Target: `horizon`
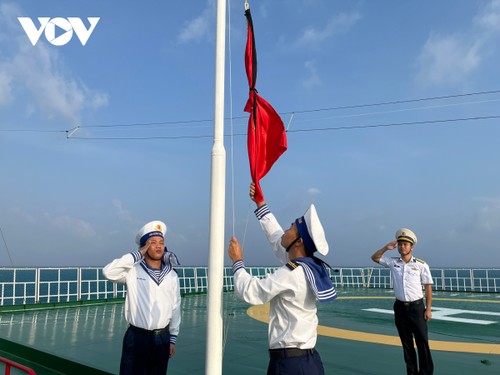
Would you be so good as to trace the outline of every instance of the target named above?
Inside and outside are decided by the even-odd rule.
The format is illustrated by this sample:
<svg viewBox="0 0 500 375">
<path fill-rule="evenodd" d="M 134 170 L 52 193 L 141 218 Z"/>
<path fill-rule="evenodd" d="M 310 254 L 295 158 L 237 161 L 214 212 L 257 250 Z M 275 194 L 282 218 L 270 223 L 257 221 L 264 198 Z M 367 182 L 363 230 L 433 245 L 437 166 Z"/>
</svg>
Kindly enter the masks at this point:
<svg viewBox="0 0 500 375">
<path fill-rule="evenodd" d="M 251 0 L 258 62 L 257 90 L 279 113 L 287 129 L 288 148 L 261 182 L 265 199 L 284 229 L 314 202 L 325 230 L 331 253 L 321 258 L 337 269 L 346 264 L 372 267 L 371 254 L 392 240 L 398 227 L 412 228 L 419 240 L 413 254 L 435 268 L 500 268 L 497 239 L 500 228 L 500 174 L 495 172 L 499 160 L 500 78 L 497 73 L 500 56 L 500 0 L 454 0 L 407 2 L 300 0 L 267 2 Z M 5 0 L 0 1 L 0 210 L 0 265 L 30 264 L 47 267 L 53 264 L 101 267 L 135 248 L 134 235 L 147 221 L 163 220 L 167 225 L 166 245 L 185 264 L 208 264 L 210 177 L 214 111 L 215 1 L 168 3 L 144 3 L 90 0 L 83 2 Z M 246 144 L 248 84 L 244 67 L 246 31 L 243 2 L 229 4 L 226 35 L 225 120 L 226 181 L 224 266 L 231 266 L 226 250 L 233 233 L 243 243 L 245 264 L 278 264 L 253 213 L 254 205 L 247 196 L 250 177 Z M 17 18 L 28 17 L 39 34 L 36 43 Z M 39 16 L 53 20 L 47 30 L 38 22 Z M 88 32 L 78 28 L 74 18 L 80 18 Z M 89 17 L 94 17 L 94 28 L 90 31 Z"/>
</svg>

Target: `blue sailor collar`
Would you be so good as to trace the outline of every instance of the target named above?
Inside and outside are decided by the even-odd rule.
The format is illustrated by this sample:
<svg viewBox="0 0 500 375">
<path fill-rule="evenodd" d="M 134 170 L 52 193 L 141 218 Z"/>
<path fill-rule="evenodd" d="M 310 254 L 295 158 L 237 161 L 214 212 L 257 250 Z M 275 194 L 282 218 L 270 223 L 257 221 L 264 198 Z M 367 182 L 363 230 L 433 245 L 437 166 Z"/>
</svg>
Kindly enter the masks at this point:
<svg viewBox="0 0 500 375">
<path fill-rule="evenodd" d="M 177 256 L 173 253 L 167 250 L 165 246 L 165 251 L 161 263 L 161 267 L 159 270 L 151 267 L 146 263 L 145 259 L 142 259 L 140 263 L 142 267 L 151 278 L 159 286 L 166 276 L 175 268 L 172 267 L 180 265 Z"/>
<path fill-rule="evenodd" d="M 294 270 L 300 265 L 303 269 L 307 280 L 317 299 L 321 302 L 325 302 L 333 300 L 337 297 L 336 291 L 330 278 L 326 270 L 325 262 L 315 257 L 303 257 L 289 261 L 286 265 L 289 269 Z"/>
</svg>

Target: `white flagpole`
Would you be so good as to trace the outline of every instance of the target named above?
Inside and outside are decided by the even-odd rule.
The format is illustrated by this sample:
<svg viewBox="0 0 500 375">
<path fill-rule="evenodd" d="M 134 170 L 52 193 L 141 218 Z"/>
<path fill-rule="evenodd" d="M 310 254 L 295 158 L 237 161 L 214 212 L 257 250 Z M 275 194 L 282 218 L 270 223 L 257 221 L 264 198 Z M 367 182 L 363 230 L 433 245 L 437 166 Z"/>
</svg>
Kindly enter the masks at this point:
<svg viewBox="0 0 500 375">
<path fill-rule="evenodd" d="M 224 257 L 225 192 L 226 156 L 224 145 L 224 93 L 225 59 L 225 36 L 226 0 L 217 0 L 216 37 L 215 89 L 214 141 L 212 151 L 211 164 L 210 218 L 209 231 L 209 254 L 208 277 L 208 317 L 206 347 L 206 362 L 205 375 L 222 375 L 222 348 L 223 334 L 222 301 L 223 285 Z"/>
</svg>

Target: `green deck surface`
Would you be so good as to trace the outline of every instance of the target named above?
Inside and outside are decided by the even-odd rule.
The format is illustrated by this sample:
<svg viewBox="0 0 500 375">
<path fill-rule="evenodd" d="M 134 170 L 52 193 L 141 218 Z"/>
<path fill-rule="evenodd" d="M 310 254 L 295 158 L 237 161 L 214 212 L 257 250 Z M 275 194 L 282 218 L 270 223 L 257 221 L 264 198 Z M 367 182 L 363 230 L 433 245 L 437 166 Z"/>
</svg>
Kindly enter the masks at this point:
<svg viewBox="0 0 500 375">
<path fill-rule="evenodd" d="M 122 339 L 127 326 L 123 312 L 123 303 L 108 303 L 104 304 L 53 308 L 43 310 L 16 312 L 4 311 L 0 312 L 0 356 L 14 360 L 34 369 L 38 375 L 71 374 L 118 374 Z M 495 352 L 500 344 L 500 298 L 499 294 L 435 293 L 434 308 L 460 309 L 469 311 L 452 316 L 494 322 L 486 325 L 433 319 L 429 324 L 430 340 L 475 343 L 484 344 Z M 267 325 L 247 316 L 248 305 L 236 299 L 231 292 L 224 295 L 224 347 L 223 374 L 265 374 L 268 362 L 267 351 Z M 397 332 L 391 314 L 365 310 L 371 308 L 391 310 L 393 301 L 392 290 L 338 289 L 339 298 L 333 302 L 317 305 L 320 325 L 348 330 L 395 336 Z M 405 374 L 405 369 L 401 347 L 319 335 L 317 348 L 321 355 L 327 374 L 363 375 Z M 207 300 L 205 295 L 183 296 L 182 324 L 176 348 L 176 355 L 169 364 L 169 375 L 205 374 L 207 311 Z M 454 374 L 500 374 L 500 355 L 490 353 L 471 353 L 437 350 L 433 350 L 436 375 Z M 12 374 L 22 374 L 12 370 Z"/>
</svg>

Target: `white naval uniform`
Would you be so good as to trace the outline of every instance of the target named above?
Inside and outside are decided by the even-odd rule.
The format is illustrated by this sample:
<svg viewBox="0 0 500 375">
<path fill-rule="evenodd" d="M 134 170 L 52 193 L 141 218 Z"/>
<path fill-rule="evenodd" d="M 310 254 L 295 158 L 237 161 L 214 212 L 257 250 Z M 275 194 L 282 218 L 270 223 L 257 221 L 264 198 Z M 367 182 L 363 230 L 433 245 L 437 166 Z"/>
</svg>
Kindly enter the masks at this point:
<svg viewBox="0 0 500 375">
<path fill-rule="evenodd" d="M 431 274 L 428 264 L 412 256 L 411 260 L 406 264 L 400 257 L 391 257 L 385 252 L 378 263 L 387 268 L 390 268 L 394 291 L 396 299 L 405 302 L 410 302 L 424 298 L 423 295 L 422 285 L 433 284 L 433 280 Z"/>
<path fill-rule="evenodd" d="M 268 329 L 269 349 L 289 348 L 293 347 L 303 349 L 311 349 L 315 347 L 317 338 L 317 327 L 318 323 L 316 303 L 316 296 L 309 286 L 302 267 L 298 267 L 292 271 L 288 267 L 284 266 L 278 269 L 272 274 L 263 279 L 253 277 L 245 270 L 243 262 L 239 261 L 233 265 L 234 275 L 235 293 L 239 298 L 252 305 L 258 305 L 270 302 L 270 320 Z M 264 217 L 259 217 L 259 209 L 256 212 L 263 230 L 272 246 L 274 253 L 284 265 L 289 261 L 286 251 L 280 243 L 283 230 L 272 213 L 267 210 Z"/>
<path fill-rule="evenodd" d="M 181 320 L 181 301 L 179 280 L 177 274 L 173 269 L 164 276 L 159 285 L 148 273 L 140 263 L 144 256 L 138 251 L 126 254 L 120 258 L 114 260 L 103 269 L 103 274 L 108 280 L 127 285 L 127 292 L 125 304 L 125 316 L 128 323 L 136 327 L 148 330 L 162 329 L 169 325 L 169 330 L 171 337 L 171 342 L 175 344 Z"/>
</svg>

